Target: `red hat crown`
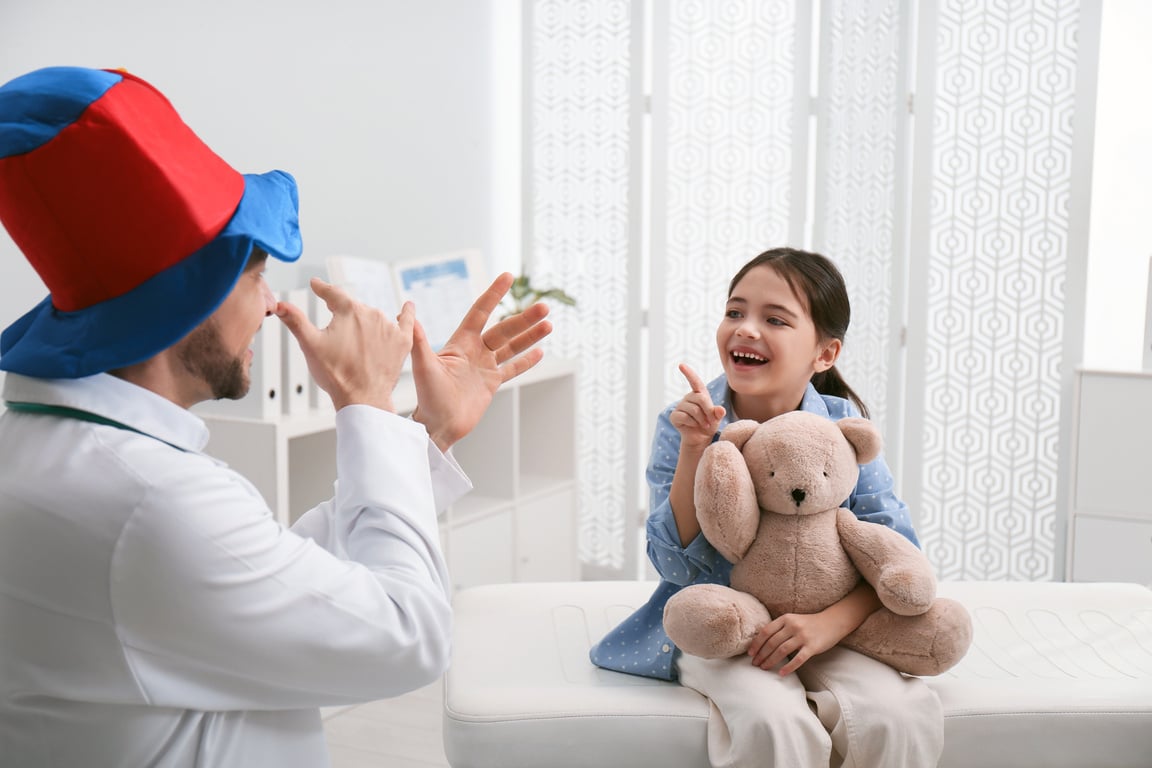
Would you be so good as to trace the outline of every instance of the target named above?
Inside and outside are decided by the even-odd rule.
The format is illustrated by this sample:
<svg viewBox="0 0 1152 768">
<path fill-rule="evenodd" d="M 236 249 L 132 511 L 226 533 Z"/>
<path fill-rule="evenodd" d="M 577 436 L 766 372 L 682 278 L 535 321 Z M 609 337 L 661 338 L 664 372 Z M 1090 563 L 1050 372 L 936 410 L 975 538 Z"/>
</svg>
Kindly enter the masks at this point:
<svg viewBox="0 0 1152 768">
<path fill-rule="evenodd" d="M 0 158 L 0 219 L 50 290 L 54 307 L 64 311 L 78 310 L 125 293 L 197 250 L 215 237 L 229 221 L 244 191 L 244 178 L 207 147 L 180 118 L 167 99 L 151 85 L 127 73 L 107 73 L 117 80 L 50 140 L 31 151 Z"/>
</svg>

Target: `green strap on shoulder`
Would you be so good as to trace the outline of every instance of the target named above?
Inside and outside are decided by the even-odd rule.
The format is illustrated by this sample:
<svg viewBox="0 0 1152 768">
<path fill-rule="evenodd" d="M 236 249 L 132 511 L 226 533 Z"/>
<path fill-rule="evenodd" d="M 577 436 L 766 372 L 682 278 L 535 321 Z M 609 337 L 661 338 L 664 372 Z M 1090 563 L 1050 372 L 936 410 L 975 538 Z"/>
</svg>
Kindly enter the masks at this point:
<svg viewBox="0 0 1152 768">
<path fill-rule="evenodd" d="M 10 401 L 4 401 L 7 409 L 17 412 L 58 416 L 113 427 L 131 432 L 157 440 L 178 450 L 186 450 L 167 441 L 112 419 L 103 416 L 79 409 L 63 406 L 30 402 Z"/>
</svg>

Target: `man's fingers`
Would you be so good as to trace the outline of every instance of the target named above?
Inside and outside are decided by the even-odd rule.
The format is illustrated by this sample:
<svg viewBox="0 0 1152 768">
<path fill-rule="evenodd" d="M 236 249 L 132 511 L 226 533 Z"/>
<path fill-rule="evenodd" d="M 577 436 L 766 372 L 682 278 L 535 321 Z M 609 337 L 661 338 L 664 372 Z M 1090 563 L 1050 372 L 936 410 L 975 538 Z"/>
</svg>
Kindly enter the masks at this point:
<svg viewBox="0 0 1152 768">
<path fill-rule="evenodd" d="M 707 394 L 707 389 L 705 384 L 692 368 L 685 363 L 680 363 L 679 369 L 691 387 L 692 391 L 700 393 Z"/>
<path fill-rule="evenodd" d="M 488 347 L 496 353 L 498 365 L 518 355 L 531 347 L 549 335 L 553 329 L 552 323 L 544 321 L 534 325 L 502 346 Z M 488 342 L 484 343 L 488 346 Z"/>
<path fill-rule="evenodd" d="M 406 335 L 414 332 L 415 316 L 415 311 L 414 304 L 410 301 L 406 301 L 403 306 L 401 311 L 396 320 L 398 326 Z"/>
<path fill-rule="evenodd" d="M 518 314 L 505 319 L 494 325 L 482 334 L 482 339 L 486 347 L 491 350 L 496 350 L 513 341 L 525 331 L 537 326 L 541 320 L 549 314 L 549 308 L 544 303 L 537 303 Z M 515 352 L 523 351 L 526 345 Z M 535 339 L 543 338 L 546 333 Z M 546 327 L 551 331 L 551 324 Z"/>
<path fill-rule="evenodd" d="M 480 295 L 466 314 L 457 331 L 472 331 L 478 334 L 482 331 L 492 312 L 499 304 L 512 285 L 514 278 L 511 273 L 505 272 L 498 276 L 489 287 Z"/>
<path fill-rule="evenodd" d="M 318 277 L 313 277 L 310 281 L 310 286 L 314 293 L 325 302 L 329 310 L 334 313 L 351 305 L 354 301 L 351 295 L 343 288 L 327 282 Z"/>
<path fill-rule="evenodd" d="M 536 348 L 528 351 L 522 355 L 514 358 L 499 367 L 503 383 L 525 372 L 536 365 L 543 357 L 544 353 L 542 349 Z"/>
</svg>

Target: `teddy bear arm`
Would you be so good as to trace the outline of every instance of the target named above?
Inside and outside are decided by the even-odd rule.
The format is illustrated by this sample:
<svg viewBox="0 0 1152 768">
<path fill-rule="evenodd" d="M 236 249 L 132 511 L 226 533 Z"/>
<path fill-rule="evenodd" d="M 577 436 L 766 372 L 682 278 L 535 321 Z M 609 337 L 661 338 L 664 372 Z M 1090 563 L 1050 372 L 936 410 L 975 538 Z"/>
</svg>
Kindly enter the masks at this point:
<svg viewBox="0 0 1152 768">
<path fill-rule="evenodd" d="M 738 448 L 733 443 L 721 441 L 711 445 L 705 451 L 695 477 L 694 498 L 697 518 L 705 537 L 729 562 L 736 563 L 744 557 L 755 538 L 759 525 L 759 511 L 755 490 L 745 459 Z"/>
<path fill-rule="evenodd" d="M 895 614 L 908 616 L 922 614 L 930 608 L 936 593 L 936 580 L 929 562 L 919 549 L 898 532 L 884 525 L 859 520 L 849 510 L 842 508 L 838 511 L 837 526 L 841 542 L 849 557 L 861 574 L 874 588 L 882 604 Z"/>
</svg>

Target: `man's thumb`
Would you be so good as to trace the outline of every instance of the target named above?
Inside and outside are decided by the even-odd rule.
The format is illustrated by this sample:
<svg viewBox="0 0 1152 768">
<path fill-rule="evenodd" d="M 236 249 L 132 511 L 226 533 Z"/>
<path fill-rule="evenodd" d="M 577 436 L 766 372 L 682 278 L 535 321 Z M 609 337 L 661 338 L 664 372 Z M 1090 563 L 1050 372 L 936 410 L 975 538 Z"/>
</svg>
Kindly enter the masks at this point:
<svg viewBox="0 0 1152 768">
<path fill-rule="evenodd" d="M 419 320 L 413 318 L 413 341 L 411 353 L 414 367 L 420 367 L 435 357 L 435 353 L 432 349 L 426 332 Z"/>
</svg>

